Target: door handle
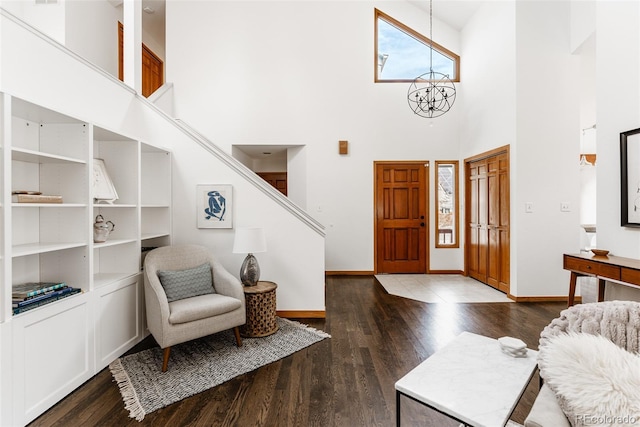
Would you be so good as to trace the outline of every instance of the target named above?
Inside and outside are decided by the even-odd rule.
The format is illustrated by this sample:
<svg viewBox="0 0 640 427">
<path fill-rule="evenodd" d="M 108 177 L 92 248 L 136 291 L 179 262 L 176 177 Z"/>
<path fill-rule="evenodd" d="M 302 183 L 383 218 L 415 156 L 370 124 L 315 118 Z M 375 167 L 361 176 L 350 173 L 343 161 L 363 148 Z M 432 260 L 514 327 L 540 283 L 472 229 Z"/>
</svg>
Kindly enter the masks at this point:
<svg viewBox="0 0 640 427">
<path fill-rule="evenodd" d="M 425 225 L 424 221 L 423 223 L 422 221 L 420 224 L 421 227 L 424 227 Z"/>
<path fill-rule="evenodd" d="M 425 218 L 424 215 L 421 215 L 420 218 L 422 220 Z"/>
</svg>

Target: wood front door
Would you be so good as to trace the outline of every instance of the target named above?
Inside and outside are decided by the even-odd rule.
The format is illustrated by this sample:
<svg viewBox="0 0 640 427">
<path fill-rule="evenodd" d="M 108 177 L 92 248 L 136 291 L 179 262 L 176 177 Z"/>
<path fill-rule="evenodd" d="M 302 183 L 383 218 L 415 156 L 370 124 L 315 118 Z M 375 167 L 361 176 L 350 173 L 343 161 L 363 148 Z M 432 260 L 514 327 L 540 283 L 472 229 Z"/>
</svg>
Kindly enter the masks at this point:
<svg viewBox="0 0 640 427">
<path fill-rule="evenodd" d="M 427 273 L 428 269 L 427 237 L 428 229 L 428 175 L 427 162 L 375 162 L 375 197 L 376 265 L 375 269 L 377 273 Z"/>
<path fill-rule="evenodd" d="M 503 148 L 466 160 L 466 216 L 467 220 L 466 235 L 466 259 L 468 275 L 501 291 L 509 293 L 510 267 L 510 236 L 509 157 L 508 146 Z"/>
</svg>

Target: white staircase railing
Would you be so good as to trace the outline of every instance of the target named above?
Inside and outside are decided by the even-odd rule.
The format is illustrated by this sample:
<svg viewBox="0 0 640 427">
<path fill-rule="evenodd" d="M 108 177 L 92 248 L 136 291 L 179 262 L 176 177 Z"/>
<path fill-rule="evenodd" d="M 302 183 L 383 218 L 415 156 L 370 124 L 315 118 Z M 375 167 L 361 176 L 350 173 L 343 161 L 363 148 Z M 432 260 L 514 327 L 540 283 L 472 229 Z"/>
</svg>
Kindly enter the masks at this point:
<svg viewBox="0 0 640 427">
<path fill-rule="evenodd" d="M 82 57 L 31 25 L 25 22 L 0 6 L 0 15 L 4 16 L 45 41 L 97 72 L 108 78 L 136 96 L 163 118 L 175 126 L 191 139 L 198 144 L 264 193 L 281 206 L 323 237 L 326 235 L 324 226 L 285 196 L 232 156 L 227 153 L 183 121 L 172 117 L 149 100 L 111 74 Z"/>
<path fill-rule="evenodd" d="M 230 168 L 243 177 L 281 206 L 318 233 L 324 237 L 326 235 L 324 226 L 311 216 L 305 211 L 243 164 L 209 140 L 197 131 L 180 119 L 171 119 L 168 115 L 151 103 L 147 101 L 154 109 L 164 116 L 168 118 L 181 130 L 188 135 L 196 142 Z"/>
</svg>

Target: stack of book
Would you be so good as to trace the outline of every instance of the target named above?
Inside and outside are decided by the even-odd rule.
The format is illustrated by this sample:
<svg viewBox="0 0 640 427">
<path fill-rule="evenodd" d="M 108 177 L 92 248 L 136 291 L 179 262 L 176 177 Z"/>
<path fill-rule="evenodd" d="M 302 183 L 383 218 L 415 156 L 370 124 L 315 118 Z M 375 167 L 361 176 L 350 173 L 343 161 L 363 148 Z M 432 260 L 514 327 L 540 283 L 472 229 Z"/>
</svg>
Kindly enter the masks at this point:
<svg viewBox="0 0 640 427">
<path fill-rule="evenodd" d="M 18 314 L 41 306 L 75 294 L 81 292 L 82 289 L 70 287 L 62 282 L 31 282 L 13 286 L 12 295 L 12 302 L 13 314 Z"/>
<path fill-rule="evenodd" d="M 63 203 L 62 196 L 58 195 L 45 195 L 40 192 L 36 191 L 28 191 L 18 190 L 12 192 L 12 202 L 17 203 Z"/>
</svg>

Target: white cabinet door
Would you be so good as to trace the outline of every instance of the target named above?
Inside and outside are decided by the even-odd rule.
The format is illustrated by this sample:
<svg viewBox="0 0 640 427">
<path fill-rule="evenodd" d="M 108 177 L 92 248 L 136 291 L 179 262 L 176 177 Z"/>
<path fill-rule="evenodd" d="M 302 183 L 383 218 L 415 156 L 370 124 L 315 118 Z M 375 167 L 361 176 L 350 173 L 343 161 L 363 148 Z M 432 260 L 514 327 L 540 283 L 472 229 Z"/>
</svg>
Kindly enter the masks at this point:
<svg viewBox="0 0 640 427">
<path fill-rule="evenodd" d="M 22 425 L 31 421 L 88 379 L 94 374 L 91 340 L 91 317 L 87 294 L 81 294 L 57 302 L 33 311 L 23 313 L 13 318 L 13 367 L 14 409 L 13 420 L 15 425 Z"/>
<path fill-rule="evenodd" d="M 140 307 L 141 295 L 141 276 L 137 275 L 104 287 L 97 290 L 98 297 L 98 304 L 96 322 L 96 336 L 97 344 L 96 371 L 99 371 L 140 341 L 142 331 Z"/>
</svg>

